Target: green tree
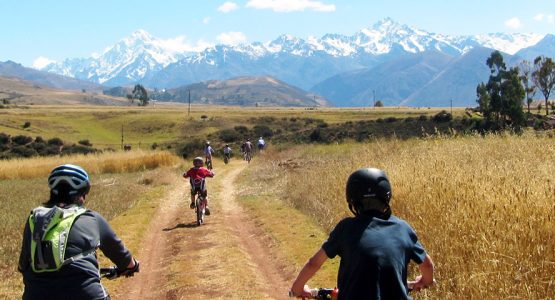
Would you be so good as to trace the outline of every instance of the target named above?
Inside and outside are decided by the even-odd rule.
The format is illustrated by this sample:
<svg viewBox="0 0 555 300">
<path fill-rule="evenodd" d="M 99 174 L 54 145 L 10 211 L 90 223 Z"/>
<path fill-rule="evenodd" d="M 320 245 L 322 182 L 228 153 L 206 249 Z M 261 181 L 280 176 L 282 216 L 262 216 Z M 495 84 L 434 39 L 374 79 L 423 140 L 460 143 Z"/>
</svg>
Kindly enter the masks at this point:
<svg viewBox="0 0 555 300">
<path fill-rule="evenodd" d="M 524 116 L 522 110 L 522 104 L 525 94 L 518 68 L 511 68 L 508 72 L 504 62 L 503 57 L 499 51 L 494 51 L 487 60 L 486 63 L 490 69 L 491 74 L 487 83 L 480 83 L 477 87 L 477 92 L 479 108 L 487 122 L 489 128 L 502 129 L 509 125 L 515 128 L 520 128 L 524 122 Z"/>
<path fill-rule="evenodd" d="M 534 65 L 535 69 L 532 75 L 533 80 L 536 86 L 541 92 L 545 99 L 545 103 L 546 115 L 550 114 L 549 113 L 549 97 L 555 85 L 555 62 L 550 58 L 542 56 L 538 56 L 534 61 Z"/>
<path fill-rule="evenodd" d="M 132 92 L 133 98 L 139 100 L 139 105 L 142 106 L 147 106 L 149 102 L 149 99 L 148 94 L 146 90 L 141 84 L 136 84 Z"/>
<path fill-rule="evenodd" d="M 534 84 L 532 76 L 533 71 L 533 67 L 530 61 L 524 60 L 519 65 L 520 75 L 524 88 L 525 94 L 526 94 L 525 98 L 527 107 L 528 114 L 530 114 L 531 110 L 530 106 L 533 101 L 533 97 L 535 94 L 537 88 Z"/>
<path fill-rule="evenodd" d="M 381 100 L 377 100 L 379 101 L 376 101 L 374 106 L 377 107 L 383 107 L 384 105 L 382 101 Z"/>
</svg>

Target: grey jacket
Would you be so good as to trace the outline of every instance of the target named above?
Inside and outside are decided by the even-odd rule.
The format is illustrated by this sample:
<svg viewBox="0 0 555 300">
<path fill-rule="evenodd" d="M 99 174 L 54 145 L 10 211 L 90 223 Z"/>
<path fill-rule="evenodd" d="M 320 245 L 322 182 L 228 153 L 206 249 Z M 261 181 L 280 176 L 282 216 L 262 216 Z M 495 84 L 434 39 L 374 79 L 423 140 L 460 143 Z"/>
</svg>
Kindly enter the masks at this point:
<svg viewBox="0 0 555 300">
<path fill-rule="evenodd" d="M 34 273 L 31 266 L 31 233 L 28 220 L 25 226 L 18 270 L 23 274 L 24 290 L 22 299 L 109 299 L 108 294 L 100 282 L 99 268 L 96 251 L 80 259 L 62 267 L 58 272 Z M 121 269 L 125 269 L 131 261 L 132 255 L 126 248 L 105 219 L 98 212 L 88 210 L 76 219 L 70 231 L 65 256 L 67 258 L 88 251 L 98 245 L 100 250 L 114 263 Z"/>
</svg>

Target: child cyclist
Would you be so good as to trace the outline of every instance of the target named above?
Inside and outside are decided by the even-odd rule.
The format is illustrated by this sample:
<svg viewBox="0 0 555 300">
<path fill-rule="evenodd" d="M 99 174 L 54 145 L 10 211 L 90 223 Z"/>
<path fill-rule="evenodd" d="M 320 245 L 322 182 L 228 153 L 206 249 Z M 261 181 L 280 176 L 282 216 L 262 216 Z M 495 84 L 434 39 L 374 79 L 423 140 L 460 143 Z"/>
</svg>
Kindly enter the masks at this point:
<svg viewBox="0 0 555 300">
<path fill-rule="evenodd" d="M 297 297 L 311 298 L 310 288 L 305 284 L 319 269 L 328 258 L 333 258 L 338 254 L 341 258 L 337 281 L 339 292 L 337 299 L 413 299 L 408 295 L 409 289 L 417 291 L 432 285 L 434 268 L 432 260 L 418 240 L 415 232 L 408 223 L 394 216 L 389 205 L 392 194 L 389 181 L 384 171 L 372 168 L 362 168 L 351 174 L 346 185 L 346 198 L 349 208 L 355 216 L 346 218 L 338 223 L 322 246 L 305 265 L 292 285 L 290 294 Z M 407 269 L 410 259 L 418 264 L 421 275 L 411 282 L 407 282 Z"/>
<path fill-rule="evenodd" d="M 190 178 L 191 190 L 191 199 L 190 208 L 194 210 L 195 204 L 195 196 L 197 191 L 201 191 L 202 196 L 206 199 L 207 204 L 205 210 L 206 215 L 210 215 L 210 211 L 208 207 L 207 188 L 206 190 L 205 177 L 214 177 L 214 172 L 203 167 L 204 163 L 202 157 L 195 157 L 193 160 L 193 167 L 183 174 L 183 178 Z"/>
</svg>

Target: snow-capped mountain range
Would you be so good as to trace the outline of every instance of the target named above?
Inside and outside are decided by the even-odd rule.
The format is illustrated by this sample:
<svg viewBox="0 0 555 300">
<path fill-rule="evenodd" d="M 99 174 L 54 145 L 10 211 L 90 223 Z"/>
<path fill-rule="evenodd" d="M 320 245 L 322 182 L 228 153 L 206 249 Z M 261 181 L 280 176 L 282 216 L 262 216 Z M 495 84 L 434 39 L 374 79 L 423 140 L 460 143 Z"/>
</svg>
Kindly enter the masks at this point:
<svg viewBox="0 0 555 300">
<path fill-rule="evenodd" d="M 435 52 L 454 58 L 461 57 L 477 48 L 495 49 L 510 55 L 539 43 L 546 36 L 537 34 L 507 33 L 486 34 L 471 36 L 452 36 L 432 33 L 396 22 L 389 17 L 351 35 L 327 34 L 319 38 L 311 37 L 304 39 L 285 34 L 269 42 L 257 42 L 239 45 L 214 45 L 197 52 L 177 50 L 168 46 L 164 40 L 156 38 L 143 30 L 139 30 L 98 55 L 87 58 L 75 58 L 48 65 L 42 70 L 110 86 L 130 85 L 140 83 L 153 88 L 172 88 L 206 80 L 223 80 L 239 76 L 264 76 L 268 75 L 305 89 L 310 89 L 329 78 L 343 73 L 364 69 L 369 69 L 400 58 L 426 52 Z"/>
</svg>

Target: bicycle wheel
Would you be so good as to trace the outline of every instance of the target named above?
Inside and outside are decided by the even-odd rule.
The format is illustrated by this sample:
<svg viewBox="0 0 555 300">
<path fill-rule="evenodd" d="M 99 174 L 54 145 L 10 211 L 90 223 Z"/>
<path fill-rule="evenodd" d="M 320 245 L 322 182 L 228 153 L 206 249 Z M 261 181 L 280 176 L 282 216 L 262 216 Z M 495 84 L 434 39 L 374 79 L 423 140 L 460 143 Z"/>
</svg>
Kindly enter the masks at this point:
<svg viewBox="0 0 555 300">
<path fill-rule="evenodd" d="M 205 210 L 204 205 L 203 205 L 201 196 L 198 196 L 195 201 L 195 208 L 197 220 L 197 225 L 199 226 L 203 224 L 204 222 L 204 218 Z"/>
</svg>

